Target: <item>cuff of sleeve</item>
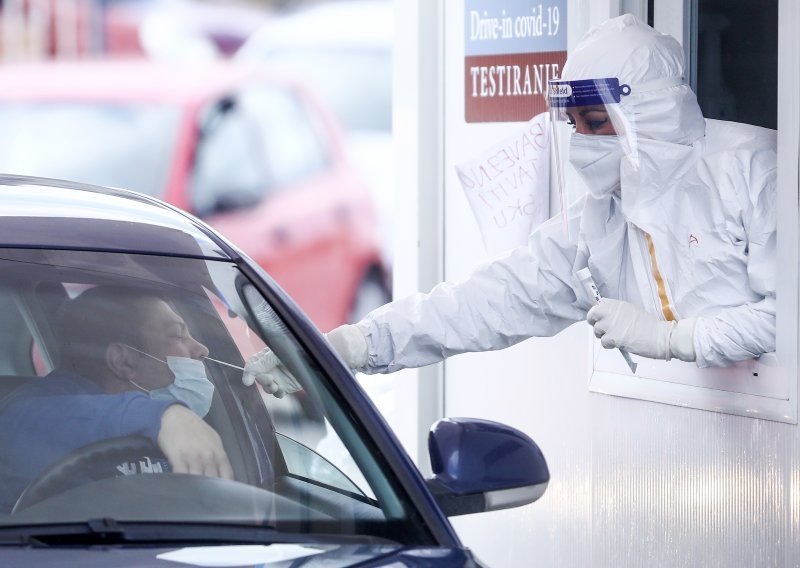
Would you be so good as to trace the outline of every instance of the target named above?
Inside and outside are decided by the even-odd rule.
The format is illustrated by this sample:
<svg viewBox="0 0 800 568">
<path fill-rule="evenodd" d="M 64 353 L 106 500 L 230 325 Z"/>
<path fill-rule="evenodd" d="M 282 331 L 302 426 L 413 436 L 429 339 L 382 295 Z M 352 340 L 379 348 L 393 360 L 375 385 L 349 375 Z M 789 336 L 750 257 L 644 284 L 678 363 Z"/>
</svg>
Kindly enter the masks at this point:
<svg viewBox="0 0 800 568">
<path fill-rule="evenodd" d="M 671 356 L 683 361 L 692 362 L 696 361 L 696 354 L 694 344 L 694 334 L 696 322 L 696 318 L 687 318 L 677 322 L 670 337 L 669 345 L 669 349 Z"/>
<path fill-rule="evenodd" d="M 364 366 L 359 371 L 366 374 L 382 373 L 387 372 L 385 368 L 379 365 L 379 355 L 377 349 L 380 337 L 377 327 L 368 317 L 354 325 L 362 332 L 367 347 L 366 352 L 366 360 Z"/>
<path fill-rule="evenodd" d="M 368 348 L 367 339 L 361 328 L 356 325 L 343 325 L 326 335 L 329 342 L 345 361 L 352 370 L 359 370 L 365 367 L 368 361 Z"/>
</svg>

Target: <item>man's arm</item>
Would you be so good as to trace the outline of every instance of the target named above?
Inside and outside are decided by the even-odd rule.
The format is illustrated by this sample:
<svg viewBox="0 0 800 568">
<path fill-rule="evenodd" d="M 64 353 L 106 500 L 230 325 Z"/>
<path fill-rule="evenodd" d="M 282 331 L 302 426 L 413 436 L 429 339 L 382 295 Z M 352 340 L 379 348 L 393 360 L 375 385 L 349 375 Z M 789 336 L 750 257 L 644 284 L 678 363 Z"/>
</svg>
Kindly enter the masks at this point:
<svg viewBox="0 0 800 568">
<path fill-rule="evenodd" d="M 157 439 L 157 443 L 171 464 L 174 473 L 185 473 L 233 479 L 233 470 L 217 432 L 186 407 L 176 404 L 168 407 L 161 416 L 161 427 Z"/>
<path fill-rule="evenodd" d="M 127 392 L 118 394 L 66 394 L 51 396 L 33 396 L 15 401 L 4 410 L 2 417 L 3 426 L 13 432 L 15 451 L 35 471 L 39 471 L 63 455 L 82 446 L 109 438 L 132 435 L 140 435 L 148 437 L 158 444 L 176 472 L 193 473 L 232 478 L 232 470 L 217 433 L 201 419 L 181 404 L 170 401 L 154 401 L 143 393 Z"/>
</svg>

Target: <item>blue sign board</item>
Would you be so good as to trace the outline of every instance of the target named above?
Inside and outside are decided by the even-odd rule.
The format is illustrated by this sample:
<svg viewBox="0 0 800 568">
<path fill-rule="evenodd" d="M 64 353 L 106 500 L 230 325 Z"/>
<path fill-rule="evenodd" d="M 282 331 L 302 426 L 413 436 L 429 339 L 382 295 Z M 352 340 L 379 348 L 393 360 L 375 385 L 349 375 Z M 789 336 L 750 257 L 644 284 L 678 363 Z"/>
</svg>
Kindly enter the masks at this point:
<svg viewBox="0 0 800 568">
<path fill-rule="evenodd" d="M 465 0 L 465 56 L 488 55 L 499 55 L 567 51 L 567 0 L 551 0 L 543 1 L 521 0 Z"/>
<path fill-rule="evenodd" d="M 546 94 L 549 81 L 558 78 L 566 60 L 567 46 L 567 0 L 464 0 L 465 78 L 465 121 L 473 122 L 527 121 L 546 109 Z"/>
</svg>

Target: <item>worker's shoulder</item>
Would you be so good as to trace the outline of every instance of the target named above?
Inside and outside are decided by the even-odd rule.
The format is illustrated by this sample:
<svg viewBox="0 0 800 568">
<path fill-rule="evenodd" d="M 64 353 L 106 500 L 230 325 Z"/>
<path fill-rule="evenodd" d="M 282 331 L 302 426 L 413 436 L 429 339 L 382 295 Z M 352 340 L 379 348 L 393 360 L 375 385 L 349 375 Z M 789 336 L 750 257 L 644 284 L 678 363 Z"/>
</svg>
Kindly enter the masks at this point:
<svg viewBox="0 0 800 568">
<path fill-rule="evenodd" d="M 710 119 L 706 119 L 706 139 L 707 155 L 719 152 L 744 151 L 753 153 L 758 152 L 775 152 L 777 147 L 777 134 L 775 130 L 749 124 Z"/>
<path fill-rule="evenodd" d="M 747 124 L 707 119 L 705 146 L 703 161 L 710 170 L 727 177 L 743 176 L 749 183 L 773 185 L 777 170 L 777 132 L 774 130 Z"/>
</svg>

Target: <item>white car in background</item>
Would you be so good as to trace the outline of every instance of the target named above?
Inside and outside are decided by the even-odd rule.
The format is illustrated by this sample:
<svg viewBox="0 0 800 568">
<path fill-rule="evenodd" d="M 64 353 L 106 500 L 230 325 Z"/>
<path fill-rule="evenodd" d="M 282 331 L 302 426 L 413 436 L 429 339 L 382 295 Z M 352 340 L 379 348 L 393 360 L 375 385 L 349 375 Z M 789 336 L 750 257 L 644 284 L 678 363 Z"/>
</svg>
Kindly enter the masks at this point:
<svg viewBox="0 0 800 568">
<path fill-rule="evenodd" d="M 345 133 L 351 156 L 374 192 L 382 232 L 381 236 L 386 263 L 390 266 L 393 198 L 392 90 L 393 9 L 391 0 L 343 0 L 323 2 L 282 15 L 274 14 L 236 53 L 235 58 L 244 61 L 268 61 L 273 65 L 284 65 L 300 76 L 331 106 L 339 118 Z"/>
</svg>

